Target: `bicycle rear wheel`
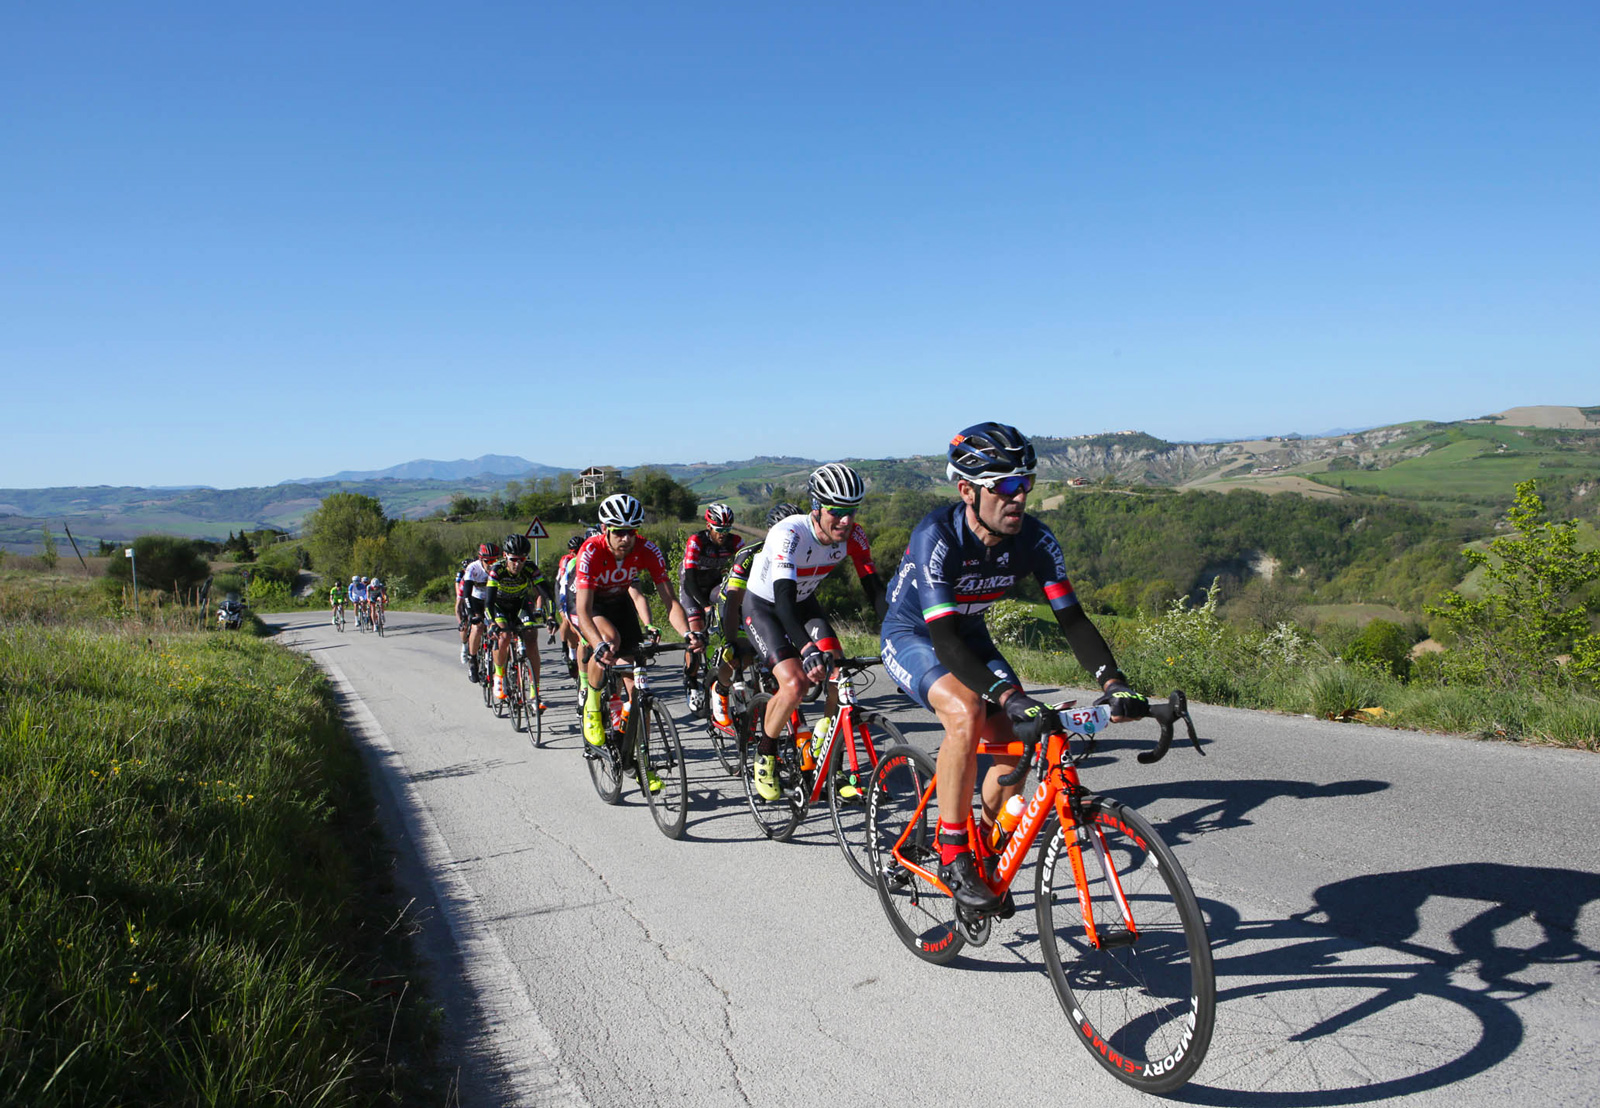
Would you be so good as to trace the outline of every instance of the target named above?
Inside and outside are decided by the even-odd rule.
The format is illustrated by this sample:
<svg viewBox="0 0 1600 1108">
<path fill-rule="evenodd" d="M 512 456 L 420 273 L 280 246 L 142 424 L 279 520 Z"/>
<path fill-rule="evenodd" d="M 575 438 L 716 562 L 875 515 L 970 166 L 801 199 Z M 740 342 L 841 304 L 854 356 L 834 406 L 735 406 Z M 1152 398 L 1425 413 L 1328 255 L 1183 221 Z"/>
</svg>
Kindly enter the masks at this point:
<svg viewBox="0 0 1600 1108">
<path fill-rule="evenodd" d="M 1105 797 L 1087 795 L 1082 799 L 1086 825 L 1078 834 L 1097 944 L 1090 941 L 1064 835 L 1054 817 L 1048 826 L 1036 873 L 1036 910 L 1042 953 L 1060 1002 L 1080 1041 L 1103 1067 L 1120 1080 L 1144 1092 L 1160 1094 L 1180 1087 L 1196 1072 L 1209 1046 L 1215 1018 L 1215 979 L 1202 911 L 1176 858 L 1147 821 L 1134 810 Z M 1136 935 L 1127 930 L 1113 885 L 1119 886 L 1132 918 Z"/>
<path fill-rule="evenodd" d="M 841 734 L 833 740 L 826 789 L 831 817 L 840 848 L 851 868 L 862 881 L 870 886 L 875 883 L 868 823 L 867 791 L 876 762 L 872 759 L 876 751 L 905 744 L 905 738 L 896 726 L 880 714 L 851 708 L 850 713 L 854 734 Z M 851 749 L 855 752 L 856 769 L 851 769 Z"/>
<path fill-rule="evenodd" d="M 938 965 L 950 962 L 967 942 L 958 924 L 954 899 L 926 878 L 901 862 L 900 858 L 930 872 L 937 872 L 939 857 L 936 841 L 937 807 L 933 799 L 918 813 L 922 797 L 934 778 L 934 760 L 918 748 L 901 743 L 884 751 L 868 786 L 868 830 L 875 887 L 895 935 L 918 957 Z M 899 842 L 900 860 L 893 852 Z"/>
<path fill-rule="evenodd" d="M 623 768 L 617 736 L 608 733 L 604 746 L 594 747 L 584 742 L 583 751 L 596 792 L 604 803 L 614 805 L 619 803 L 622 792 Z"/>
<path fill-rule="evenodd" d="M 764 836 L 779 841 L 788 840 L 804 817 L 806 804 L 804 775 L 797 763 L 796 733 L 793 719 L 787 722 L 776 741 L 777 767 L 780 794 L 775 801 L 765 801 L 757 794 L 753 777 L 766 707 L 772 696 L 762 692 L 751 701 L 745 730 L 740 775 L 753 817 Z"/>
<path fill-rule="evenodd" d="M 728 733 L 717 726 L 711 717 L 711 704 L 715 696 L 714 682 L 715 668 L 708 665 L 704 688 L 707 701 L 705 725 L 713 748 L 724 771 L 730 776 L 739 775 L 742 759 L 742 736 L 746 733 L 748 713 L 737 710 L 731 691 L 729 698 L 730 721 L 732 725 L 733 734 Z"/>
<path fill-rule="evenodd" d="M 646 795 L 652 815 L 663 834 L 672 839 L 678 839 L 684 830 L 689 800 L 685 762 L 674 722 L 665 705 L 659 700 L 651 698 L 648 712 L 639 722 L 640 730 L 636 746 L 636 758 L 641 787 Z M 648 783 L 648 773 L 653 770 L 663 783 L 660 792 L 651 792 Z"/>
</svg>

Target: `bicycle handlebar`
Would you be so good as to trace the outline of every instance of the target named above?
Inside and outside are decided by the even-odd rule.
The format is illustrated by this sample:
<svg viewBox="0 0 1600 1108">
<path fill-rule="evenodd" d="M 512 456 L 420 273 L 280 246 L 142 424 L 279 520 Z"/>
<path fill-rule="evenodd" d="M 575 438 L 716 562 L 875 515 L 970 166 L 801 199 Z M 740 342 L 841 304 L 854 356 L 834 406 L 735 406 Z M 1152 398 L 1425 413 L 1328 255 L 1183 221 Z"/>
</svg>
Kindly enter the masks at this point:
<svg viewBox="0 0 1600 1108">
<path fill-rule="evenodd" d="M 682 642 L 664 643 L 641 642 L 626 655 L 618 655 L 615 661 L 601 663 L 603 670 L 630 668 L 637 663 L 649 660 L 661 653 L 676 650 L 686 650 L 688 645 Z M 623 658 L 633 658 L 625 662 Z"/>
<path fill-rule="evenodd" d="M 1137 760 L 1143 764 L 1152 764 L 1165 756 L 1173 740 L 1175 723 L 1180 719 L 1184 722 L 1190 742 L 1201 756 L 1205 756 L 1187 709 L 1187 699 L 1182 690 L 1174 690 L 1165 704 L 1151 704 L 1149 715 L 1160 724 L 1160 733 L 1155 749 L 1137 755 Z"/>
<path fill-rule="evenodd" d="M 1184 722 L 1190 742 L 1201 755 L 1205 755 L 1188 712 L 1186 695 L 1180 690 L 1174 690 L 1166 703 L 1150 703 L 1148 715 L 1158 723 L 1161 730 L 1154 750 L 1139 753 L 1136 757 L 1141 764 L 1154 764 L 1166 755 L 1172 743 L 1176 723 L 1180 718 Z M 1084 734 L 1092 745 L 1095 727 L 1085 731 L 1067 725 L 1065 709 L 1056 712 L 1062 726 L 1023 742 L 1022 756 L 1014 770 L 1000 777 L 997 783 L 1003 787 L 1010 787 L 1020 783 L 1034 766 L 1036 758 L 1042 759 L 1044 748 L 1039 740 L 1058 733 L 1073 733 Z M 1039 769 L 1042 774 L 1045 768 L 1041 765 Z"/>
</svg>

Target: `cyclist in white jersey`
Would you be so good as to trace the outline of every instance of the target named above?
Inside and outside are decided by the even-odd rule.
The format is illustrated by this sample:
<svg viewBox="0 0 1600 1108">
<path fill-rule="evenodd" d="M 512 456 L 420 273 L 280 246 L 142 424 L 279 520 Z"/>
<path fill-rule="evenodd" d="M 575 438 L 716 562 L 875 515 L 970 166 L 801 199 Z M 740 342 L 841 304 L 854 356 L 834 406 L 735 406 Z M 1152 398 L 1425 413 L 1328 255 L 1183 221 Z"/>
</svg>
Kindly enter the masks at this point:
<svg viewBox="0 0 1600 1108">
<path fill-rule="evenodd" d="M 469 679 L 475 683 L 481 679 L 478 670 L 478 653 L 483 633 L 488 588 L 489 570 L 500 556 L 499 546 L 491 542 L 485 542 L 479 545 L 478 559 L 472 562 L 463 570 L 462 585 L 470 628 L 468 645 Z"/>
<path fill-rule="evenodd" d="M 767 709 L 753 767 L 756 793 L 767 802 L 779 797 L 775 758 L 777 738 L 808 687 L 823 680 L 844 651 L 814 595 L 828 573 L 848 557 L 853 562 L 866 594 L 881 617 L 884 610 L 884 591 L 871 562 L 867 537 L 854 518 L 865 493 L 864 483 L 852 468 L 831 462 L 811 474 L 812 512 L 788 517 L 772 526 L 752 567 L 742 616 L 752 645 L 779 685 Z M 835 709 L 830 689 L 829 714 Z"/>
</svg>

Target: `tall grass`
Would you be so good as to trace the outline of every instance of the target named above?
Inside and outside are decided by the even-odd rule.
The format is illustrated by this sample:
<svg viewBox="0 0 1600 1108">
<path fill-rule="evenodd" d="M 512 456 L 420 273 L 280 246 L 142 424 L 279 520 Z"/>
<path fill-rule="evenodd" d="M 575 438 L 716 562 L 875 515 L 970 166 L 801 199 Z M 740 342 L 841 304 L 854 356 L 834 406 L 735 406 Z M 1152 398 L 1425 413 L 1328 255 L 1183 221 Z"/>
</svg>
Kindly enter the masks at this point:
<svg viewBox="0 0 1600 1108">
<path fill-rule="evenodd" d="M 357 754 L 344 734 L 330 688 L 308 659 L 240 634 L 166 633 L 146 623 L 111 632 L 8 619 L 0 635 L 0 1070 L 0 1102 L 43 1106 L 95 1104 L 202 1105 L 273 1103 L 309 1105 L 440 1102 L 422 1069 L 432 1015 L 395 997 L 405 991 L 388 981 L 403 967 L 402 933 L 374 875 L 386 871 Z M 0 591 L 11 612 L 30 604 Z"/>
</svg>

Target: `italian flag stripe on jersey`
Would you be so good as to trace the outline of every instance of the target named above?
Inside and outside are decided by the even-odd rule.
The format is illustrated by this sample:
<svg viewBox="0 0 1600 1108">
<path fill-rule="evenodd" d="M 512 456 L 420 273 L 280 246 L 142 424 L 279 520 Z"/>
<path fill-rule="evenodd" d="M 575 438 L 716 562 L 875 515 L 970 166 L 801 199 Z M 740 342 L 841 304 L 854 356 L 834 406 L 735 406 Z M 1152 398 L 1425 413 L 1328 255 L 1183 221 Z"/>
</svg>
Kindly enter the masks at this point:
<svg viewBox="0 0 1600 1108">
<path fill-rule="evenodd" d="M 924 609 L 923 614 L 926 622 L 932 622 L 943 617 L 955 614 L 957 610 L 956 604 L 948 603 Z"/>
</svg>

